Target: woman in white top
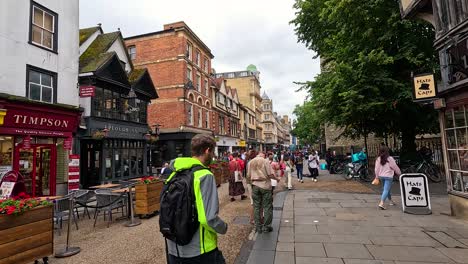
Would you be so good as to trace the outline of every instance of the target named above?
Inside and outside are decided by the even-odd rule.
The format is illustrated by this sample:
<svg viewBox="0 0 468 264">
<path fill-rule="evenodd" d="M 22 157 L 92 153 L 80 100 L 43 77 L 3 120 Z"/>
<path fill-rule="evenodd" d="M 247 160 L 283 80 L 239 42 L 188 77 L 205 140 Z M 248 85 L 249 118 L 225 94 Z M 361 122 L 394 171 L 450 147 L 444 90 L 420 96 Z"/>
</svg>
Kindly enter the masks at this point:
<svg viewBox="0 0 468 264">
<path fill-rule="evenodd" d="M 287 180 L 287 186 L 288 190 L 291 190 L 293 188 L 292 183 L 292 170 L 293 166 L 294 166 L 289 158 L 290 157 L 286 155 L 285 157 L 284 155 L 284 162 L 286 166 L 285 170 L 284 171 L 285 176 Z"/>
<path fill-rule="evenodd" d="M 319 157 L 317 153 L 313 150 L 310 152 L 313 153 L 309 155 L 308 162 L 308 166 L 309 170 L 314 182 L 317 182 L 318 173 L 319 163 Z"/>
</svg>

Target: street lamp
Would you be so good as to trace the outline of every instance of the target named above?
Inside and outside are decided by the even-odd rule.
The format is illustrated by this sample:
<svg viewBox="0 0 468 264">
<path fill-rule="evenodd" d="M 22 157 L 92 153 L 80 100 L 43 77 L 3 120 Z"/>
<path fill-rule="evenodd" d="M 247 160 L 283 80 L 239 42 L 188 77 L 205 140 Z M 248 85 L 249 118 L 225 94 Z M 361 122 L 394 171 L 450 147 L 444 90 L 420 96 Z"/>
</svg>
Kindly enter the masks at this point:
<svg viewBox="0 0 468 264">
<path fill-rule="evenodd" d="M 149 170 L 151 177 L 153 174 L 152 170 L 153 166 L 153 158 L 152 160 L 153 152 L 153 147 L 152 147 L 156 140 L 154 140 L 154 142 L 151 140 L 154 138 L 156 139 L 159 135 L 160 133 L 160 129 L 159 129 L 161 125 L 159 124 L 155 124 L 153 125 L 152 126 L 152 130 L 148 132 L 151 132 L 146 134 L 145 133 L 145 138 L 148 138 L 150 149 L 149 161 L 150 165 L 150 170 Z"/>
</svg>

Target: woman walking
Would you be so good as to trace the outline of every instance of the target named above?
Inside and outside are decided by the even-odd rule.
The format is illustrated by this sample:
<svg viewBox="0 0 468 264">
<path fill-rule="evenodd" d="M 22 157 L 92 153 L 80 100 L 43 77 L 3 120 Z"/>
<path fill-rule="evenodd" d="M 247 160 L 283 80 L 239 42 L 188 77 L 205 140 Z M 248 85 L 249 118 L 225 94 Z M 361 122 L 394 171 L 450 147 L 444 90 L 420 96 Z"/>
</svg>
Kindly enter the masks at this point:
<svg viewBox="0 0 468 264">
<path fill-rule="evenodd" d="M 312 177 L 314 182 L 317 182 L 318 173 L 319 163 L 319 157 L 315 151 L 313 150 L 312 149 L 311 153 L 308 158 L 308 168 Z"/>
<path fill-rule="evenodd" d="M 288 191 L 293 189 L 292 182 L 292 178 L 293 166 L 294 166 L 291 161 L 289 157 L 290 156 L 285 156 L 284 159 L 285 168 L 284 173 L 287 184 Z"/>
<path fill-rule="evenodd" d="M 230 176 L 229 179 L 229 194 L 231 197 L 231 202 L 235 200 L 235 196 L 241 196 L 241 200 L 243 200 L 248 197 L 244 195 L 245 191 L 245 189 L 243 185 L 242 177 L 242 173 L 244 168 L 244 164 L 242 160 L 238 158 L 238 154 L 237 152 L 233 154 L 233 158 L 229 163 Z M 236 181 L 235 175 L 238 174 L 238 181 Z"/>
<path fill-rule="evenodd" d="M 298 180 L 299 182 L 303 183 L 303 163 L 304 159 L 302 153 L 297 153 L 297 155 L 295 157 L 295 162 L 294 162 L 296 167 Z"/>
<path fill-rule="evenodd" d="M 394 174 L 400 175 L 401 171 L 393 158 L 389 154 L 389 148 L 385 146 L 382 146 L 379 151 L 379 156 L 375 162 L 375 173 L 376 177 L 382 181 L 383 188 L 380 202 L 378 206 L 381 210 L 385 210 L 384 202 L 388 199 L 390 201 L 389 205 L 395 205 L 395 203 L 392 199 L 391 194 L 391 188 L 393 181 Z"/>
</svg>

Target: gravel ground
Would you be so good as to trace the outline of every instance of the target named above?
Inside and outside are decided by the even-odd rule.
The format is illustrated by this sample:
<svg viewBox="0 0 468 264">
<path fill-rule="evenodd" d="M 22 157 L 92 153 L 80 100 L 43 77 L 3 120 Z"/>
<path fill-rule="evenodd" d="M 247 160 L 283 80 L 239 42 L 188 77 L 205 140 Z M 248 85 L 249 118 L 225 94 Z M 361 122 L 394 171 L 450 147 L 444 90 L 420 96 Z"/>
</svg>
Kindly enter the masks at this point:
<svg viewBox="0 0 468 264">
<path fill-rule="evenodd" d="M 67 258 L 59 259 L 51 257 L 49 263 L 53 264 L 112 263 L 117 264 L 121 263 L 146 264 L 166 263 L 165 252 L 165 244 L 162 236 L 159 231 L 158 216 L 153 217 L 149 219 L 142 219 L 142 224 L 135 227 L 124 227 L 125 220 L 118 221 L 114 221 L 108 229 L 101 215 L 98 219 L 97 225 L 93 229 L 93 223 L 94 219 L 87 220 L 80 219 L 78 223 L 80 229 L 77 231 L 73 226 L 70 246 L 77 246 L 81 248 L 81 252 L 74 256 Z M 239 199 L 234 202 L 229 202 L 227 183 L 220 186 L 218 190 L 220 202 L 220 217 L 228 223 L 228 230 L 227 235 L 218 235 L 218 247 L 222 251 L 227 263 L 234 263 L 236 257 L 244 241 L 248 239 L 248 236 L 252 228 L 251 224 L 232 224 L 235 217 L 249 215 L 250 202 L 248 199 L 243 201 Z M 64 225 L 61 237 L 55 232 L 55 249 L 56 251 L 64 248 L 66 240 L 66 225 Z M 115 215 L 120 217 L 120 213 Z"/>
</svg>

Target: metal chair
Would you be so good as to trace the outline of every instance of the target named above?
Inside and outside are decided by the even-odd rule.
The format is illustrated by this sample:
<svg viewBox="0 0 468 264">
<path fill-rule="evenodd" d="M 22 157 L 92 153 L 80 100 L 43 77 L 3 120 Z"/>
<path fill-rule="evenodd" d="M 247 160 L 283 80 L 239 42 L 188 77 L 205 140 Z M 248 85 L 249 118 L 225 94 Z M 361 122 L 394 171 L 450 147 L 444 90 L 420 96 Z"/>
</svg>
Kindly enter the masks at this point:
<svg viewBox="0 0 468 264">
<path fill-rule="evenodd" d="M 106 213 L 110 214 L 109 215 L 109 220 L 107 226 L 108 228 L 112 220 L 112 210 L 122 208 L 122 216 L 125 214 L 123 209 L 125 205 L 126 195 L 116 194 L 117 193 L 112 193 L 112 189 L 99 189 L 95 190 L 96 198 L 96 206 L 99 208 L 96 208 L 94 218 L 95 216 L 94 227 L 95 227 L 99 214 L 102 210 L 104 213 L 104 221 L 106 217 Z"/>
<path fill-rule="evenodd" d="M 95 200 L 92 200 L 95 194 L 94 191 L 90 190 L 75 190 L 77 191 L 73 191 L 73 194 L 76 202 L 78 202 L 82 204 L 86 204 Z M 79 214 L 78 209 L 79 207 L 83 207 L 83 218 L 87 213 L 89 220 L 90 218 L 90 214 L 88 208 L 84 206 L 79 205 L 75 205 L 75 209 L 77 216 L 78 220 L 79 218 Z"/>
<path fill-rule="evenodd" d="M 63 222 L 63 217 L 66 216 L 68 217 L 69 213 L 69 210 L 73 210 L 72 211 L 73 220 L 76 226 L 77 231 L 78 230 L 78 226 L 76 218 L 74 212 L 73 213 L 74 207 L 73 209 L 74 205 L 73 203 L 72 208 L 70 208 L 70 195 L 55 200 L 54 207 L 54 219 L 59 226 L 59 235 L 61 235 L 61 231 Z"/>
</svg>

